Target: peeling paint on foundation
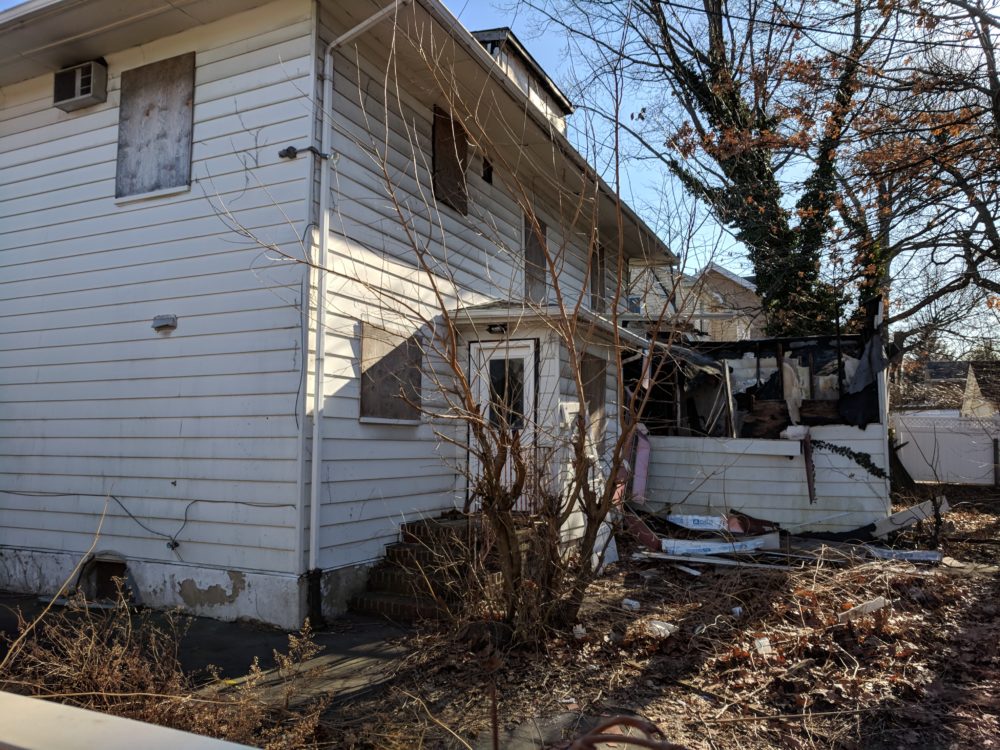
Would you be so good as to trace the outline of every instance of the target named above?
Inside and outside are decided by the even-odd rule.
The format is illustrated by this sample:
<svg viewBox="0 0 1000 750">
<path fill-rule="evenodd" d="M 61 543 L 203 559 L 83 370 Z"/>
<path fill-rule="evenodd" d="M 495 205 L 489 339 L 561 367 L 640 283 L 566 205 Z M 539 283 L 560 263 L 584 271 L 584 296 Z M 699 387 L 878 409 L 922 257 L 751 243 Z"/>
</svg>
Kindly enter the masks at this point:
<svg viewBox="0 0 1000 750">
<path fill-rule="evenodd" d="M 302 581 L 295 574 L 223 569 L 189 564 L 167 563 L 136 559 L 127 559 L 128 571 L 144 605 L 154 608 L 170 608 L 181 607 L 191 614 L 229 621 L 240 619 L 265 623 L 285 629 L 300 628 L 305 616 L 305 589 Z M 77 580 L 72 575 L 82 555 L 0 546 L 0 589 L 12 592 L 52 595 L 71 577 L 71 585 Z"/>
<path fill-rule="evenodd" d="M 179 583 L 179 594 L 184 604 L 191 607 L 208 606 L 215 606 L 234 603 L 246 586 L 246 580 L 243 573 L 231 570 L 226 572 L 231 582 L 231 592 L 227 593 L 223 586 L 216 584 L 201 589 L 193 579 L 187 579 Z"/>
</svg>

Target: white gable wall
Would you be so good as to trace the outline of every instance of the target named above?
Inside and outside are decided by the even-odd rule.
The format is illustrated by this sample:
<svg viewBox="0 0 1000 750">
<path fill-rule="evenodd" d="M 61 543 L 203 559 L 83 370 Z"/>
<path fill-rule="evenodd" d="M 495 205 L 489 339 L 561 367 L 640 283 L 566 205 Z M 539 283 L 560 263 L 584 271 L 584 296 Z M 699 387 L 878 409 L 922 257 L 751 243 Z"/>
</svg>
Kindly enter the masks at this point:
<svg viewBox="0 0 1000 750">
<path fill-rule="evenodd" d="M 8 560 L 15 554 L 38 565 L 37 550 L 66 551 L 34 585 L 51 591 L 91 544 L 110 494 L 122 502 L 108 501 L 98 549 L 126 556 L 150 603 L 181 604 L 214 616 L 249 616 L 294 625 L 299 616 L 295 590 L 298 572 L 299 424 L 302 418 L 303 268 L 237 235 L 234 223 L 300 257 L 299 238 L 307 223 L 308 160 L 282 161 L 276 154 L 284 145 L 307 145 L 312 137 L 308 91 L 313 62 L 311 4 L 302 0 L 281 2 L 106 57 L 109 69 L 108 102 L 67 114 L 53 107 L 51 75 L 0 89 L 0 519 L 0 542 Z M 119 90 L 121 71 L 194 50 L 196 54 L 192 187 L 179 195 L 123 203 L 114 201 Z M 291 598 L 253 599 L 267 589 L 260 574 L 284 579 Z M 150 322 L 158 314 L 178 314 L 178 329 L 168 336 L 153 333 Z"/>
<path fill-rule="evenodd" d="M 521 298 L 523 290 L 523 212 L 497 169 L 492 186 L 481 179 L 482 157 L 471 145 L 468 173 L 469 211 L 465 217 L 443 204 L 430 209 L 433 105 L 446 106 L 432 91 L 421 91 L 386 77 L 383 51 L 365 35 L 335 55 L 335 124 L 330 275 L 328 279 L 324 425 L 321 568 L 338 568 L 380 558 L 386 544 L 396 541 L 399 523 L 459 506 L 465 497 L 465 481 L 461 473 L 466 452 L 435 434 L 437 429 L 464 445 L 465 430 L 424 421 L 419 425 L 369 424 L 359 419 L 360 321 L 365 320 L 404 332 L 420 328 L 420 318 L 438 316 L 427 279 L 404 231 L 378 164 L 369 154 L 373 148 L 386 155 L 394 191 L 417 237 L 426 243 L 439 285 L 452 302 L 457 296 L 466 304 Z M 573 210 L 539 197 L 535 209 L 548 226 L 548 246 L 555 254 L 567 305 L 574 305 L 582 294 L 589 307 L 589 287 L 586 282 L 586 238 L 563 236 Z M 348 29 L 348 22 L 324 4 L 321 16 L 321 36 L 329 40 Z M 430 375 L 423 382 L 425 406 L 442 402 Z M 427 354 L 424 367 L 441 370 L 439 358 Z M 557 396 L 555 385 L 540 389 L 540 398 Z M 557 357 L 541 371 L 557 377 Z M 559 352 L 556 343 L 545 341 L 546 351 Z M 460 361 L 467 361 L 467 347 L 462 347 Z M 495 339 L 483 331 L 481 339 Z M 478 334 L 466 331 L 469 341 Z"/>
</svg>

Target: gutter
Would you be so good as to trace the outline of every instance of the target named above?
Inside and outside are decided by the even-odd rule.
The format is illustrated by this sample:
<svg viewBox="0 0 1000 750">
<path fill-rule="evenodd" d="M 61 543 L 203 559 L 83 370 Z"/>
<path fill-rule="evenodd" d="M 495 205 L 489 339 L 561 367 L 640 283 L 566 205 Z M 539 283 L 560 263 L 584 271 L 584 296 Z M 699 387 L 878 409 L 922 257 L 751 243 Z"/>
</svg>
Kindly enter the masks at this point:
<svg viewBox="0 0 1000 750">
<path fill-rule="evenodd" d="M 399 8 L 408 4 L 412 0 L 395 0 L 329 43 L 324 50 L 323 91 L 321 102 L 314 101 L 313 114 L 319 106 L 322 120 L 321 148 L 318 157 L 321 161 L 319 211 L 319 245 L 315 265 L 317 272 L 317 290 L 313 412 L 310 491 L 309 553 L 307 575 L 307 604 L 309 617 L 315 627 L 322 623 L 321 570 L 319 563 L 320 504 L 321 500 L 325 362 L 325 320 L 326 316 L 327 268 L 329 253 L 331 187 L 330 179 L 334 117 L 332 110 L 333 94 L 333 51 L 354 39 L 387 17 L 395 14 Z"/>
</svg>

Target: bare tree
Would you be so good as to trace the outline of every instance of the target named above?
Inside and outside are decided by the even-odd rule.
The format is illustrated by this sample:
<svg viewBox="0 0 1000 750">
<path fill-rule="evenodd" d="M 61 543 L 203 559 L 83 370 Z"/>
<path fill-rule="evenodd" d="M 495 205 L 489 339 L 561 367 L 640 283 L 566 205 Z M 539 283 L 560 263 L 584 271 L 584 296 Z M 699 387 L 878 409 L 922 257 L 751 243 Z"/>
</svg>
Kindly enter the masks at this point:
<svg viewBox="0 0 1000 750">
<path fill-rule="evenodd" d="M 669 349 L 680 337 L 669 306 L 662 306 L 639 334 L 624 328 L 629 261 L 664 263 L 670 257 L 637 222 L 619 196 L 556 135 L 539 152 L 510 144 L 514 123 L 506 121 L 490 90 L 471 96 L 460 88 L 450 45 L 401 13 L 383 59 L 345 52 L 340 75 L 350 80 L 361 126 L 331 112 L 341 149 L 354 155 L 352 166 L 331 162 L 336 181 L 358 180 L 355 164 L 364 164 L 363 178 L 377 196 L 364 206 L 378 223 L 365 228 L 340 215 L 330 232 L 339 244 L 337 256 L 322 266 L 307 251 L 300 257 L 258 236 L 221 209 L 232 229 L 286 261 L 304 263 L 335 282 L 328 298 L 312 300 L 315 308 L 326 306 L 325 326 L 332 332 L 359 319 L 420 350 L 422 394 L 403 376 L 388 375 L 387 396 L 407 402 L 432 429 L 469 489 L 463 511 L 482 517 L 488 551 L 466 550 L 495 561 L 501 586 L 480 581 L 474 590 L 492 595 L 485 603 L 469 596 L 467 613 L 499 615 L 517 640 L 533 640 L 574 623 L 588 586 L 601 567 L 628 489 L 630 453 L 650 392 L 622 377 L 624 361 L 647 362 L 645 376 L 670 365 Z M 521 406 L 507 371 L 492 382 L 470 365 L 470 342 L 485 339 L 501 351 L 511 343 L 484 330 L 491 315 L 504 319 L 498 330 L 525 328 L 544 330 L 561 395 L 534 414 Z M 426 113 L 410 96 L 411 87 L 429 85 L 436 104 L 429 133 Z M 445 143 L 451 168 L 461 184 L 446 186 L 432 154 Z M 488 162 L 493 204 L 467 177 Z M 510 218 L 498 219 L 499 210 L 524 214 L 524 238 L 511 238 Z M 535 276 L 544 280 L 545 296 L 534 296 L 530 283 Z M 477 267 L 469 268 L 467 246 L 477 247 Z M 677 276 L 669 272 L 660 284 L 675 285 Z M 358 361 L 345 366 L 344 375 L 357 373 Z M 456 234 L 455 212 L 467 214 Z M 645 356 L 652 347 L 663 356 Z"/>
</svg>

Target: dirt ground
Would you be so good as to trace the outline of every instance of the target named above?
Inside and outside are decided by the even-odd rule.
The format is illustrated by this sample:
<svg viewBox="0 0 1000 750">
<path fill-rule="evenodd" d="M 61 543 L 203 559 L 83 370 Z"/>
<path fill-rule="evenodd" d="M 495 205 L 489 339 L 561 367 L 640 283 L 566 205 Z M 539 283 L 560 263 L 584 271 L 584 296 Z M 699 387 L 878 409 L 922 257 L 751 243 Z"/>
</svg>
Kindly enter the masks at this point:
<svg viewBox="0 0 1000 750">
<path fill-rule="evenodd" d="M 935 566 L 852 558 L 841 548 L 829 548 L 797 570 L 756 570 L 704 567 L 697 578 L 667 563 L 625 562 L 592 586 L 577 636 L 550 642 L 543 651 L 501 653 L 427 630 L 406 638 L 412 650 L 382 692 L 338 705 L 325 716 L 333 744 L 340 747 L 491 747 L 492 690 L 504 748 L 563 747 L 601 718 L 617 715 L 641 716 L 656 723 L 671 741 L 695 748 L 1000 748 L 1000 491 L 945 488 L 952 510 L 945 518 L 940 547 L 946 563 Z M 888 602 L 881 610 L 841 624 L 837 614 L 880 596 Z M 906 531 L 895 546 L 927 549 L 931 542 L 929 527 Z M 669 637 L 654 620 L 678 627 Z M 621 605 L 625 598 L 640 602 L 636 612 Z"/>
</svg>

